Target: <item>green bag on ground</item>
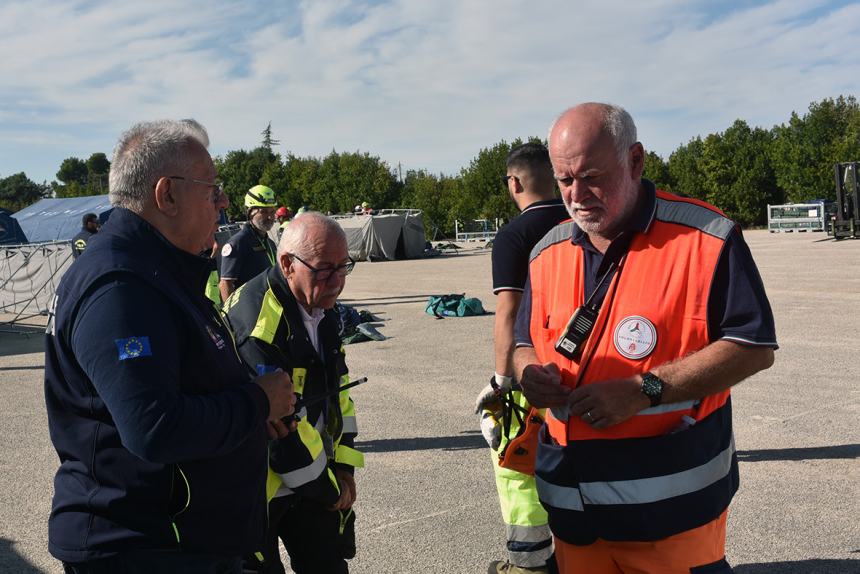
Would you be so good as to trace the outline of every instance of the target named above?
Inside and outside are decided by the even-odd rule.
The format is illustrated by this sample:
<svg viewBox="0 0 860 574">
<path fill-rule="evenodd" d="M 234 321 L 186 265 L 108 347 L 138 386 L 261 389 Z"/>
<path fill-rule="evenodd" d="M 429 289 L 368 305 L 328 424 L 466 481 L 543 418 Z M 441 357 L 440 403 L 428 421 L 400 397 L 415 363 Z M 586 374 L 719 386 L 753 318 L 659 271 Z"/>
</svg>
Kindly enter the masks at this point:
<svg viewBox="0 0 860 574">
<path fill-rule="evenodd" d="M 428 314 L 433 315 L 437 318 L 452 317 L 459 317 L 481 315 L 486 313 L 480 300 L 476 298 L 467 298 L 464 294 L 430 295 L 425 311 Z"/>
</svg>

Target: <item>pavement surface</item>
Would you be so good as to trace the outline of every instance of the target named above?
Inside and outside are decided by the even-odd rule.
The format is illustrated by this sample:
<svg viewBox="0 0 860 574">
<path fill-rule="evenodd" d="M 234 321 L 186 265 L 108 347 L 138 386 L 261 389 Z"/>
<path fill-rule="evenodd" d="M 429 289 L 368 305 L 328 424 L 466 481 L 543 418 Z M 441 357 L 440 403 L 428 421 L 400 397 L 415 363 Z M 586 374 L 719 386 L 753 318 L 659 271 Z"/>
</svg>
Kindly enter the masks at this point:
<svg viewBox="0 0 860 574">
<path fill-rule="evenodd" d="M 354 574 L 425 573 L 486 573 L 487 562 L 504 556 L 504 535 L 487 448 L 478 430 L 478 421 L 470 407 L 492 372 L 492 316 L 438 319 L 424 314 L 425 301 L 431 294 L 462 293 L 480 298 L 489 311 L 496 305 L 491 291 L 489 251 L 470 245 L 458 254 L 423 260 L 359 264 L 349 279 L 342 301 L 380 316 L 379 331 L 390 339 L 347 346 L 347 359 L 354 376 L 368 376 L 370 382 L 354 390 L 360 429 L 357 447 L 366 453 L 367 468 L 357 473 L 358 555 L 350 564 Z M 775 313 L 780 346 L 774 367 L 740 384 L 733 392 L 736 441 L 739 451 L 741 487 L 730 508 L 727 556 L 738 574 L 790 573 L 860 573 L 860 365 L 860 241 L 832 242 L 820 234 L 772 234 L 756 230 L 745 234 L 763 277 Z M 0 335 L 0 573 L 60 573 L 63 568 L 47 554 L 47 521 L 57 460 L 48 437 L 42 388 L 43 364 L 41 335 Z"/>
</svg>

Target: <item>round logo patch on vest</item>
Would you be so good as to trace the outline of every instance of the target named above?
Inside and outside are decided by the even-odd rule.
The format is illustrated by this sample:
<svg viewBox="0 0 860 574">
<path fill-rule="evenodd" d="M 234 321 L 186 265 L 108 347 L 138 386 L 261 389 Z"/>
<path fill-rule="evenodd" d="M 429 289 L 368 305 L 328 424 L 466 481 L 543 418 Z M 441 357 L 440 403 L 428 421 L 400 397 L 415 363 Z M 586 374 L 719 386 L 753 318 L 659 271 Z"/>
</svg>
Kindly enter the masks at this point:
<svg viewBox="0 0 860 574">
<path fill-rule="evenodd" d="M 657 331 L 653 324 L 646 318 L 639 316 L 630 316 L 622 319 L 615 329 L 613 339 L 617 351 L 626 358 L 636 360 L 646 357 L 655 349 L 657 341 Z"/>
<path fill-rule="evenodd" d="M 222 257 L 229 257 L 232 252 L 232 245 L 228 243 L 227 243 L 222 246 L 221 253 Z"/>
</svg>

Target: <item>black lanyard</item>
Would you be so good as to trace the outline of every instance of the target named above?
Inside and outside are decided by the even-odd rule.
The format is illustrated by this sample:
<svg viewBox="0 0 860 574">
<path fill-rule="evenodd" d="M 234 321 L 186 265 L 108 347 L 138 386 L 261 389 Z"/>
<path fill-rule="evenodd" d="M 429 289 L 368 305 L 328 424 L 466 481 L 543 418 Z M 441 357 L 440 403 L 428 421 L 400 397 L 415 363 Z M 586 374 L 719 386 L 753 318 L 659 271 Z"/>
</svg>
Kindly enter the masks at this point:
<svg viewBox="0 0 860 574">
<path fill-rule="evenodd" d="M 576 309 L 570 318 L 563 333 L 556 342 L 554 347 L 557 352 L 570 360 L 575 360 L 580 354 L 584 345 L 588 340 L 599 315 L 605 296 L 598 304 L 593 301 L 605 283 L 623 264 L 624 257 L 620 263 L 611 262 L 594 289 L 582 306 Z"/>
</svg>

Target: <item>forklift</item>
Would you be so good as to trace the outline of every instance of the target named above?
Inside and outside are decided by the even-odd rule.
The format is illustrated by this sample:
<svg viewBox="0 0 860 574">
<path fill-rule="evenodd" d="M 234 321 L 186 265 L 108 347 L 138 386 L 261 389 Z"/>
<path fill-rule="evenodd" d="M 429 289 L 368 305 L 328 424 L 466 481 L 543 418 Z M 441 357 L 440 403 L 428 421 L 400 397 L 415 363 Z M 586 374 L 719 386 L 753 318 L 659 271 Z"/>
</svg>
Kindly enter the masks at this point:
<svg viewBox="0 0 860 574">
<path fill-rule="evenodd" d="M 835 211 L 830 218 L 830 224 L 827 228 L 828 235 L 832 236 L 836 241 L 845 238 L 860 238 L 860 184 L 858 180 L 860 168 L 860 162 L 848 162 L 835 164 L 836 198 L 833 207 Z"/>
</svg>

